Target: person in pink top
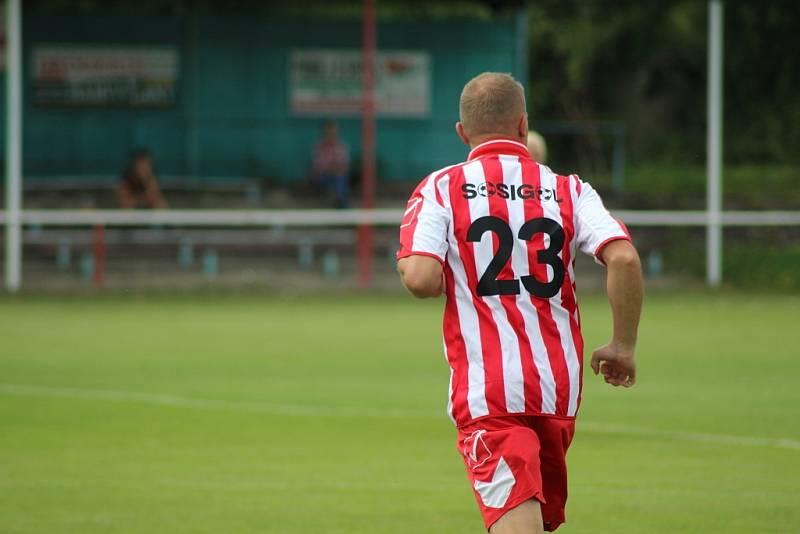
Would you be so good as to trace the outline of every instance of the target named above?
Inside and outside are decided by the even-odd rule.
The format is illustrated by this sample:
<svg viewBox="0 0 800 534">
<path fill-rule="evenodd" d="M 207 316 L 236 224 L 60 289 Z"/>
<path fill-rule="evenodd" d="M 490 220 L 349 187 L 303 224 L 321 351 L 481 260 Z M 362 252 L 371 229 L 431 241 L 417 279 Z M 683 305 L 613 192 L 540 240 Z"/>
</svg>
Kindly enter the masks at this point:
<svg viewBox="0 0 800 534">
<path fill-rule="evenodd" d="M 324 125 L 322 138 L 316 145 L 313 152 L 312 175 L 312 181 L 335 194 L 337 208 L 349 208 L 351 203 L 349 186 L 348 182 L 350 161 L 349 148 L 339 137 L 337 123 L 328 120 Z"/>
</svg>

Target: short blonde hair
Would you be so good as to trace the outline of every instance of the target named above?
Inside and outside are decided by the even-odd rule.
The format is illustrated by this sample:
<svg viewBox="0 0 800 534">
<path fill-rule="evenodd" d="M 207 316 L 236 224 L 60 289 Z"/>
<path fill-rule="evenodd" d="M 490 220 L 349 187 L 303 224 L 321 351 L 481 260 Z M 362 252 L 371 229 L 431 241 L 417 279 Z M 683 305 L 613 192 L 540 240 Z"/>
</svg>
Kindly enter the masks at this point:
<svg viewBox="0 0 800 534">
<path fill-rule="evenodd" d="M 546 163 L 547 155 L 547 146 L 544 137 L 536 131 L 531 130 L 528 132 L 527 143 L 527 147 L 532 159 L 542 164 Z"/>
<path fill-rule="evenodd" d="M 478 135 L 495 134 L 515 136 L 519 118 L 525 113 L 526 107 L 523 86 L 509 74 L 493 72 L 485 72 L 475 77 L 464 86 L 460 98 L 460 120 L 467 135 Z"/>
</svg>

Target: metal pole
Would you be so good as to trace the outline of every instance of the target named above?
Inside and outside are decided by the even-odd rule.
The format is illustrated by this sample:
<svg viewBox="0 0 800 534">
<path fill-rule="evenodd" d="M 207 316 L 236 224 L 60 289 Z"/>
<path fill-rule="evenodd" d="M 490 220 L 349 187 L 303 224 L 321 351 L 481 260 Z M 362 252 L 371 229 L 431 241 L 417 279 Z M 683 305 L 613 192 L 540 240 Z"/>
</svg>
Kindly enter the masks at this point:
<svg viewBox="0 0 800 534">
<path fill-rule="evenodd" d="M 528 78 L 528 36 L 528 11 L 527 7 L 524 3 L 517 11 L 516 18 L 516 40 L 515 59 L 516 63 L 515 67 L 517 79 L 521 82 L 525 88 L 529 87 L 530 81 Z"/>
<path fill-rule="evenodd" d="M 722 98 L 723 32 L 723 8 L 721 0 L 710 0 L 709 5 L 708 86 L 707 105 L 708 110 L 707 141 L 707 204 L 708 220 L 706 242 L 707 284 L 713 287 L 719 286 L 722 279 L 722 233 L 721 218 L 722 198 Z"/>
<path fill-rule="evenodd" d="M 363 71 L 363 79 L 362 140 L 362 150 L 361 203 L 363 209 L 373 209 L 375 204 L 375 113 L 374 80 L 376 37 L 375 0 L 363 0 L 363 49 L 362 53 Z M 361 287 L 371 286 L 373 266 L 373 227 L 369 225 L 361 225 L 359 229 L 358 262 L 358 282 Z"/>
<path fill-rule="evenodd" d="M 191 83 L 186 83 L 183 95 L 187 102 L 185 119 L 186 172 L 193 183 L 197 183 L 199 176 L 199 156 L 198 97 L 196 88 L 202 83 L 198 74 L 199 54 L 199 15 L 193 12 L 186 16 L 186 62 L 189 70 L 188 77 Z"/>
<path fill-rule="evenodd" d="M 7 291 L 16 292 L 21 286 L 21 230 L 20 219 L 21 197 L 21 80 L 21 43 L 22 37 L 21 14 L 21 0 L 7 0 L 6 5 L 6 26 L 7 42 L 6 81 L 7 85 L 6 114 L 6 248 L 5 280 Z"/>
<path fill-rule="evenodd" d="M 94 264 L 93 279 L 95 286 L 102 287 L 105 282 L 106 260 L 105 227 L 101 224 L 94 226 L 93 237 L 93 250 Z"/>
</svg>

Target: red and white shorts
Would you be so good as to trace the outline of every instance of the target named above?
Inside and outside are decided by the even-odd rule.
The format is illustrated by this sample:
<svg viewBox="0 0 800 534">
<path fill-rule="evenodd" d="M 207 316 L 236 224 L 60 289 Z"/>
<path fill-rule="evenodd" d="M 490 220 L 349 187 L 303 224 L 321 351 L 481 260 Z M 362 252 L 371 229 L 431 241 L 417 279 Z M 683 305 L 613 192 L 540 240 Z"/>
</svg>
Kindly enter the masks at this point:
<svg viewBox="0 0 800 534">
<path fill-rule="evenodd" d="M 565 505 L 567 497 L 567 481 L 566 454 L 574 433 L 574 419 L 565 419 L 543 416 L 504 416 L 478 420 L 458 429 L 458 448 L 463 457 L 471 484 L 487 530 L 506 513 L 529 499 L 534 498 L 540 502 L 545 530 L 552 531 L 565 521 Z"/>
</svg>

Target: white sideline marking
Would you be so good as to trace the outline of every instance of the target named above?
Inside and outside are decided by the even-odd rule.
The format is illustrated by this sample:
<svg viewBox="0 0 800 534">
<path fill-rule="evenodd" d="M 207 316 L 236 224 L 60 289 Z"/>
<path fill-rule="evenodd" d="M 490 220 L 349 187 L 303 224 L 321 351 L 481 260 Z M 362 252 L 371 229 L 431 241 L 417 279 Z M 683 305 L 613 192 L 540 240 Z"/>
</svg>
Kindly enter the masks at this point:
<svg viewBox="0 0 800 534">
<path fill-rule="evenodd" d="M 765 489 L 747 490 L 740 487 L 716 487 L 705 489 L 684 487 L 674 488 L 664 487 L 611 486 L 574 484 L 569 489 L 570 495 L 581 493 L 603 495 L 615 494 L 641 496 L 645 495 L 657 497 L 664 496 L 677 496 L 683 498 L 690 496 L 704 498 L 717 498 L 721 495 L 730 495 L 740 499 L 763 498 L 767 496 L 774 500 L 784 500 L 788 501 L 800 495 L 798 492 L 784 489 L 778 490 Z"/>
<path fill-rule="evenodd" d="M 785 438 L 765 438 L 750 436 L 717 434 L 662 430 L 649 428 L 596 423 L 583 423 L 579 420 L 576 427 L 580 431 L 588 431 L 594 433 L 598 433 L 650 437 L 672 439 L 688 441 L 750 446 L 765 446 L 800 450 L 800 440 Z"/>
<path fill-rule="evenodd" d="M 84 399 L 89 400 L 101 400 L 123 402 L 133 402 L 165 406 L 182 407 L 207 410 L 224 410 L 228 411 L 265 413 L 283 416 L 294 416 L 317 417 L 321 416 L 340 417 L 412 418 L 417 417 L 431 417 L 428 413 L 394 410 L 371 410 L 359 408 L 308 406 L 248 401 L 233 401 L 189 398 L 166 394 L 143 393 L 118 390 L 41 386 L 10 384 L 0 384 L 0 393 L 12 395 Z"/>
<path fill-rule="evenodd" d="M 174 395 L 134 392 L 119 390 L 43 386 L 0 383 L 0 394 L 23 396 L 52 397 L 139 403 L 207 410 L 224 410 L 238 412 L 266 413 L 283 416 L 316 417 L 420 418 L 440 419 L 445 415 L 432 412 L 390 409 L 386 410 L 372 410 L 360 408 L 310 406 L 248 401 L 231 401 L 182 397 Z M 768 438 L 749 436 L 662 430 L 642 427 L 585 422 L 578 420 L 578 431 L 593 433 L 636 436 L 684 441 L 702 442 L 744 446 L 767 447 L 800 450 L 800 440 L 788 438 Z"/>
</svg>

